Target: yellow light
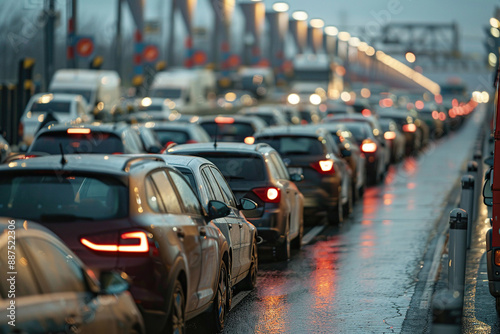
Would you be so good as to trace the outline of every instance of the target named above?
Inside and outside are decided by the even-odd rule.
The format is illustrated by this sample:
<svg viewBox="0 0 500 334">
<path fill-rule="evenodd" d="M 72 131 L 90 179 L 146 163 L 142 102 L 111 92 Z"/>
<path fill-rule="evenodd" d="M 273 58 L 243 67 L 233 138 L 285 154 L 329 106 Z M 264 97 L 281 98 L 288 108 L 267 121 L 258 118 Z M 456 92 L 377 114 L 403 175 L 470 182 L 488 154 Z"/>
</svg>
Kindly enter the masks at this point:
<svg viewBox="0 0 500 334">
<path fill-rule="evenodd" d="M 385 59 L 386 55 L 383 51 L 380 50 L 376 52 L 376 58 L 381 61 L 383 61 Z"/>
<path fill-rule="evenodd" d="M 300 96 L 297 94 L 293 93 L 289 95 L 287 99 L 288 103 L 293 104 L 291 105 L 295 105 L 299 103 L 300 103 Z"/>
<path fill-rule="evenodd" d="M 406 60 L 410 63 L 414 63 L 416 60 L 416 55 L 411 52 L 407 52 L 405 55 Z"/>
<path fill-rule="evenodd" d="M 363 98 L 369 98 L 371 95 L 371 91 L 367 88 L 362 88 L 360 93 Z"/>
<path fill-rule="evenodd" d="M 234 92 L 229 92 L 225 94 L 225 99 L 230 102 L 234 102 L 235 101 L 237 96 L 236 95 Z"/>
<path fill-rule="evenodd" d="M 351 37 L 350 33 L 343 31 L 342 31 L 338 33 L 338 37 L 341 41 L 348 42 Z"/>
<path fill-rule="evenodd" d="M 344 91 L 343 93 L 342 91 L 340 98 L 345 102 L 349 102 L 351 99 L 351 94 L 348 92 Z"/>
<path fill-rule="evenodd" d="M 244 143 L 250 145 L 254 144 L 255 142 L 255 138 L 251 136 L 248 136 L 250 137 L 246 137 L 244 140 Z"/>
<path fill-rule="evenodd" d="M 325 34 L 329 36 L 337 36 L 339 32 L 337 28 L 334 26 L 328 26 L 324 28 L 324 30 Z"/>
<path fill-rule="evenodd" d="M 491 27 L 490 30 L 491 35 L 496 38 L 500 37 L 500 31 L 499 29 L 495 27 Z"/>
<path fill-rule="evenodd" d="M 496 18 L 492 18 L 494 17 L 490 18 L 490 24 L 491 26 L 496 28 L 500 28 L 500 21 Z"/>
<path fill-rule="evenodd" d="M 489 65 L 493 67 L 496 65 L 497 61 L 497 56 L 493 53 L 489 53 L 488 58 Z"/>
<path fill-rule="evenodd" d="M 283 2 L 276 2 L 278 3 L 274 3 L 272 7 L 274 11 L 279 12 L 287 12 L 289 9 L 289 5 L 287 3 Z"/>
<path fill-rule="evenodd" d="M 321 96 L 317 94 L 311 94 L 310 99 L 310 103 L 314 105 L 318 105 L 321 104 L 322 100 Z"/>
<path fill-rule="evenodd" d="M 320 29 L 324 27 L 324 21 L 321 19 L 313 19 L 310 21 L 310 25 L 311 27 Z"/>
<path fill-rule="evenodd" d="M 292 18 L 298 21 L 304 21 L 308 19 L 308 14 L 304 11 L 296 11 L 292 14 Z"/>
<path fill-rule="evenodd" d="M 366 52 L 368 50 L 369 46 L 366 42 L 360 42 L 358 46 L 358 50 L 362 52 Z"/>
<path fill-rule="evenodd" d="M 489 101 L 489 96 L 488 92 L 484 91 L 481 94 L 482 102 L 484 103 L 488 103 Z"/>
<path fill-rule="evenodd" d="M 46 94 L 42 95 L 38 100 L 38 103 L 44 104 L 48 103 L 53 99 L 53 95 L 51 94 Z"/>
<path fill-rule="evenodd" d="M 353 47 L 358 47 L 360 44 L 360 39 L 356 37 L 351 37 L 349 40 L 349 45 Z"/>
<path fill-rule="evenodd" d="M 40 123 L 44 121 L 45 117 L 45 114 L 41 114 L 38 116 L 38 120 Z"/>
<path fill-rule="evenodd" d="M 374 48 L 371 46 L 369 46 L 367 50 L 365 52 L 368 56 L 372 56 L 376 54 L 374 53 L 376 53 Z"/>
<path fill-rule="evenodd" d="M 146 97 L 141 100 L 141 105 L 145 107 L 147 107 L 151 105 L 152 103 L 152 99 L 150 97 Z"/>
</svg>

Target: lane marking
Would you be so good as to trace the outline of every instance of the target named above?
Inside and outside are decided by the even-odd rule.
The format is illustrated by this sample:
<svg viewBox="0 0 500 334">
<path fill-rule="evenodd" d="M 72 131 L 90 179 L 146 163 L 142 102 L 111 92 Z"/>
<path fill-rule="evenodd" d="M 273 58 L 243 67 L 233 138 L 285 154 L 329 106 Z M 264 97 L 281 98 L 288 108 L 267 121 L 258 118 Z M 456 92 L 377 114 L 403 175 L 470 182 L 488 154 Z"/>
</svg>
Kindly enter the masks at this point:
<svg viewBox="0 0 500 334">
<path fill-rule="evenodd" d="M 231 305 L 231 309 L 232 309 L 238 305 L 243 299 L 249 295 L 252 291 L 241 291 L 243 292 L 239 292 L 237 295 L 233 296 Z"/>
<path fill-rule="evenodd" d="M 315 237 L 324 230 L 325 226 L 326 225 L 321 225 L 323 226 L 317 226 L 311 229 L 308 233 L 303 236 L 302 241 L 302 245 L 306 245 L 311 242 L 314 237 Z"/>
<path fill-rule="evenodd" d="M 439 238 L 436 245 L 431 267 L 429 271 L 427 279 L 421 299 L 420 305 L 420 309 L 427 309 L 431 300 L 436 277 L 439 268 L 441 264 L 441 259 L 446 238 L 446 233 L 442 233 Z"/>
</svg>

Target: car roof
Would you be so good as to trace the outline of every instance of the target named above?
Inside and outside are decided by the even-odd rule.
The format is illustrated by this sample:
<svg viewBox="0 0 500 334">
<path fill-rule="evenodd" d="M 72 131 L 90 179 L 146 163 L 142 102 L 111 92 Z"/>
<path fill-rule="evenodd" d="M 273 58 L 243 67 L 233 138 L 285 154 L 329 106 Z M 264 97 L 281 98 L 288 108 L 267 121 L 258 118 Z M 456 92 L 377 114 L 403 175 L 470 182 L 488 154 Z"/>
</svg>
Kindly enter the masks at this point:
<svg viewBox="0 0 500 334">
<path fill-rule="evenodd" d="M 217 143 L 216 149 L 213 142 L 212 143 L 201 143 L 191 144 L 177 145 L 171 148 L 166 152 L 170 153 L 181 152 L 187 154 L 190 152 L 219 152 L 232 153 L 236 152 L 241 153 L 246 153 L 261 154 L 266 153 L 270 151 L 275 151 L 272 147 L 266 144 L 258 144 L 250 145 L 242 143 L 224 142 Z"/>
<path fill-rule="evenodd" d="M 66 131 L 71 128 L 82 128 L 89 129 L 93 132 L 107 132 L 112 133 L 119 134 L 125 129 L 129 128 L 129 125 L 123 122 L 117 123 L 96 123 L 83 125 L 65 124 L 55 124 L 41 130 L 40 130 L 39 134 L 49 132 L 57 132 Z"/>
<path fill-rule="evenodd" d="M 40 93 L 33 95 L 31 99 L 34 101 L 48 95 L 52 96 L 49 102 L 56 101 L 68 101 L 66 102 L 80 101 L 82 100 L 82 96 L 78 94 L 58 93 L 53 93 L 48 92 L 44 93 Z"/>
<path fill-rule="evenodd" d="M 29 159 L 13 161 L 6 165 L 0 165 L 0 172 L 19 171 L 50 170 L 55 172 L 62 171 L 97 173 L 120 175 L 127 175 L 131 168 L 149 162 L 156 162 L 156 166 L 167 166 L 164 162 L 156 157 L 145 155 L 130 156 L 98 154 L 73 154 L 71 155 L 64 155 L 65 163 L 61 163 L 62 157 L 58 155 L 43 156 Z"/>
<path fill-rule="evenodd" d="M 181 129 L 199 128 L 200 126 L 199 124 L 182 121 L 179 121 L 175 122 L 150 122 L 142 124 L 140 125 L 145 125 L 153 130 L 156 129 L 176 129 L 183 128 Z M 154 123 L 150 126 L 149 123 Z"/>
<path fill-rule="evenodd" d="M 207 164 L 214 165 L 211 161 L 201 157 L 185 155 L 163 155 L 163 158 L 166 163 L 177 168 L 178 167 L 188 167 L 191 169 L 196 169 L 203 165 Z"/>
<path fill-rule="evenodd" d="M 316 137 L 322 134 L 327 131 L 320 126 L 318 126 L 322 124 L 312 124 L 314 125 L 286 126 L 282 126 L 270 127 L 263 130 L 255 134 L 254 137 L 256 138 L 264 136 L 288 136 L 286 135 L 293 136 L 299 136 Z"/>
<path fill-rule="evenodd" d="M 218 115 L 208 116 L 203 116 L 199 118 L 198 123 L 209 122 L 215 122 L 216 117 L 224 117 L 233 118 L 235 121 L 240 122 L 250 122 L 248 123 L 255 122 L 259 122 L 259 123 L 263 122 L 261 119 L 256 116 L 243 115 L 227 114 L 222 114 Z"/>
</svg>

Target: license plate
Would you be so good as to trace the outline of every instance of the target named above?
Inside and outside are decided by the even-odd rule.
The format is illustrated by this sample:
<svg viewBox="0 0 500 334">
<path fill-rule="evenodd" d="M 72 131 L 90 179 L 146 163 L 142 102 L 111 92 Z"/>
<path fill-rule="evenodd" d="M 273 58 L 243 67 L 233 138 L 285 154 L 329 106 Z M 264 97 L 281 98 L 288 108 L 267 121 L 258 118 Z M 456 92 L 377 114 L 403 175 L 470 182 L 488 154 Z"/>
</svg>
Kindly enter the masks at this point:
<svg viewBox="0 0 500 334">
<path fill-rule="evenodd" d="M 288 170 L 290 175 L 295 174 L 299 174 L 299 175 L 303 174 L 303 169 L 299 167 L 289 167 Z"/>
</svg>

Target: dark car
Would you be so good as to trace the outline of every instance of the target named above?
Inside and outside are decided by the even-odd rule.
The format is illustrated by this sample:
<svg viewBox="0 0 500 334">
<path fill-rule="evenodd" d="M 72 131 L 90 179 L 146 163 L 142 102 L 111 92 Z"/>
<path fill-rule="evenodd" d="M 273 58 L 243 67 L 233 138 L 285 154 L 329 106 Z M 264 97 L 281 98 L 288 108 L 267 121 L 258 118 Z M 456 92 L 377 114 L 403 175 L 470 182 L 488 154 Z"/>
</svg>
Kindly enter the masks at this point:
<svg viewBox="0 0 500 334">
<path fill-rule="evenodd" d="M 301 115 L 297 106 L 285 105 L 285 104 L 276 105 L 283 113 L 288 122 L 289 123 L 295 125 L 303 124 L 307 124 L 308 123 L 304 120 L 303 120 Z"/>
<path fill-rule="evenodd" d="M 255 116 L 260 118 L 266 122 L 267 126 L 274 126 L 287 125 L 288 121 L 284 115 L 279 109 L 272 105 L 262 105 L 254 107 L 248 108 L 244 108 L 238 111 L 238 114 L 249 116 Z"/>
<path fill-rule="evenodd" d="M 257 231 L 254 225 L 247 220 L 240 210 L 247 209 L 252 207 L 257 208 L 256 204 L 247 199 L 241 199 L 242 204 L 235 197 L 232 191 L 224 177 L 216 166 L 211 162 L 203 158 L 191 156 L 164 155 L 163 158 L 169 165 L 174 167 L 182 173 L 189 182 L 192 188 L 196 191 L 202 205 L 207 212 L 210 201 L 215 200 L 225 203 L 231 209 L 231 213 L 227 216 L 222 218 L 214 219 L 214 223 L 221 231 L 228 241 L 229 249 L 231 280 L 231 286 L 236 286 L 238 283 L 244 289 L 253 289 L 256 285 L 258 266 L 257 241 Z"/>
<path fill-rule="evenodd" d="M 287 260 L 290 256 L 290 247 L 300 248 L 303 231 L 303 197 L 291 178 L 297 181 L 301 178 L 297 175 L 290 176 L 279 155 L 273 148 L 267 145 L 249 145 L 233 143 L 219 143 L 215 148 L 213 144 L 201 144 L 176 146 L 168 150 L 169 154 L 195 155 L 208 159 L 218 167 L 229 184 L 237 199 L 248 198 L 259 204 L 257 210 L 243 211 L 246 218 L 257 228 L 259 237 L 264 238 L 261 246 L 267 248 L 271 247 L 276 257 L 281 260 Z"/>
<path fill-rule="evenodd" d="M 253 144 L 254 141 L 253 134 L 267 127 L 267 125 L 261 118 L 254 116 L 232 115 L 220 115 L 218 116 L 208 116 L 200 117 L 198 124 L 208 133 L 212 140 L 216 139 L 217 141 L 228 142 L 243 142 L 249 144 Z"/>
<path fill-rule="evenodd" d="M 132 125 L 132 129 L 136 131 L 140 139 L 142 144 L 142 148 L 148 153 L 159 153 L 163 147 L 160 142 L 156 134 L 151 128 L 152 127 L 150 124 L 142 125 Z"/>
<path fill-rule="evenodd" d="M 147 153 L 144 149 L 138 134 L 128 125 L 124 123 L 115 123 L 117 124 L 94 125 L 77 126 L 64 124 L 51 126 L 38 132 L 33 142 L 27 152 L 28 155 L 33 152 L 41 152 L 51 154 L 61 154 L 61 150 L 66 154 L 80 153 L 81 154 L 94 154 L 98 153 L 105 154 L 138 153 Z"/>
<path fill-rule="evenodd" d="M 163 148 L 173 143 L 178 144 L 203 143 L 210 142 L 211 139 L 207 132 L 198 124 L 181 122 L 156 122 L 151 125 L 151 129 L 155 132 L 159 139 Z"/>
<path fill-rule="evenodd" d="M 316 124 L 321 122 L 322 118 L 322 117 L 319 110 L 315 107 L 311 105 L 299 105 L 299 113 L 303 121 L 302 124 Z"/>
<path fill-rule="evenodd" d="M 338 224 L 343 221 L 343 217 L 351 212 L 353 203 L 352 180 L 352 172 L 349 166 L 340 156 L 340 150 L 329 132 L 316 126 L 291 126 L 270 128 L 256 134 L 256 143 L 268 143 L 280 154 L 287 165 L 290 174 L 300 174 L 304 176 L 304 180 L 297 185 L 304 196 L 304 209 L 307 214 L 327 213 L 328 221 L 332 224 Z"/>
<path fill-rule="evenodd" d="M 390 153 L 392 164 L 400 161 L 404 158 L 405 154 L 406 140 L 405 136 L 399 129 L 397 125 L 393 120 L 386 118 L 381 118 L 379 122 L 385 138 L 387 142 Z"/>
<path fill-rule="evenodd" d="M 129 285 L 117 272 L 102 273 L 100 283 L 94 275 L 81 261 L 77 256 L 62 243 L 60 239 L 47 229 L 35 223 L 22 220 L 0 218 L 0 265 L 3 270 L 0 275 L 0 305 L 4 315 L 0 320 L 0 332 L 5 333 L 101 333 L 106 334 L 145 333 L 142 317 L 127 289 Z M 11 290 L 11 283 L 15 283 L 15 290 Z"/>
<path fill-rule="evenodd" d="M 11 148 L 7 141 L 5 140 L 3 136 L 0 135 L 0 163 L 3 163 L 12 152 L 11 153 Z"/>
<path fill-rule="evenodd" d="M 207 214 L 184 176 L 160 159 L 152 157 L 128 157 L 109 155 L 68 155 L 42 157 L 25 160 L 21 163 L 14 162 L 0 168 L 0 216 L 4 216 L 32 220 L 40 223 L 54 232 L 98 275 L 104 271 L 116 270 L 125 272 L 130 282 L 130 291 L 143 315 L 148 332 L 154 332 L 184 330 L 184 321 L 210 310 L 210 325 L 215 332 L 222 328 L 230 299 L 229 286 L 229 258 L 227 242 L 212 220 L 229 214 L 230 209 L 223 203 L 215 201 L 209 203 L 210 210 Z"/>
<path fill-rule="evenodd" d="M 419 126 L 415 123 L 417 120 L 409 114 L 407 110 L 403 109 L 391 109 L 387 108 L 378 110 L 378 114 L 381 119 L 389 119 L 394 121 L 397 125 L 399 130 L 405 135 L 406 143 L 405 150 L 405 154 L 408 155 L 418 152 L 422 147 L 422 143 L 423 141 L 422 136 L 424 136 L 424 131 L 419 130 Z"/>
<path fill-rule="evenodd" d="M 329 117 L 333 116 L 337 114 L 354 114 L 355 112 L 354 108 L 352 106 L 337 102 L 338 101 L 330 101 L 326 103 L 325 103 L 323 108 L 324 112 L 323 111 L 324 117 Z"/>
</svg>

